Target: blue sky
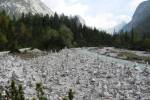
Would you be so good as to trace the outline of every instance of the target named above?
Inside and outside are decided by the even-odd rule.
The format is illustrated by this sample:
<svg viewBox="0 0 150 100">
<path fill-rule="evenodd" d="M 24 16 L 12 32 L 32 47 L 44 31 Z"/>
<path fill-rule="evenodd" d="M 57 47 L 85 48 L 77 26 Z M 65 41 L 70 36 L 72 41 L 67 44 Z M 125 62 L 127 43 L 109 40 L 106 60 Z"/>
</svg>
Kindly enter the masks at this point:
<svg viewBox="0 0 150 100">
<path fill-rule="evenodd" d="M 146 1 L 144 0 L 42 0 L 46 5 L 54 11 L 55 11 L 60 14 L 63 13 L 67 15 L 78 15 L 82 17 L 85 21 L 88 26 L 94 27 L 102 29 L 108 29 L 117 25 L 121 23 L 122 22 L 128 22 L 130 21 L 135 10 L 138 5 L 143 1 Z"/>
</svg>

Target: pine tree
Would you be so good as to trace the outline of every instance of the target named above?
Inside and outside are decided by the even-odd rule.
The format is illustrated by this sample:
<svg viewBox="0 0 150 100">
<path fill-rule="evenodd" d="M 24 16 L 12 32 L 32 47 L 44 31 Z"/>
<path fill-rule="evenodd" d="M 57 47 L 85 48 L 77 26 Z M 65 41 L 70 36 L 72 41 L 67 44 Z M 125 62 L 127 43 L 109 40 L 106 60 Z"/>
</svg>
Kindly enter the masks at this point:
<svg viewBox="0 0 150 100">
<path fill-rule="evenodd" d="M 74 96 L 74 93 L 71 88 L 68 93 L 68 96 L 69 100 L 73 100 Z"/>
<path fill-rule="evenodd" d="M 73 100 L 74 96 L 74 91 L 73 93 L 72 89 L 70 89 L 67 96 L 62 99 L 63 100 Z"/>
<path fill-rule="evenodd" d="M 47 100 L 47 99 L 44 95 L 43 87 L 41 83 L 37 83 L 36 85 L 37 97 L 39 100 Z"/>
<path fill-rule="evenodd" d="M 3 100 L 2 97 L 3 99 L 1 91 L 0 94 L 0 100 Z"/>
<path fill-rule="evenodd" d="M 10 93 L 10 98 L 13 100 L 18 100 L 17 97 L 18 93 L 17 88 L 15 84 L 15 81 L 13 79 L 11 83 L 10 91 L 11 95 Z"/>
<path fill-rule="evenodd" d="M 25 100 L 24 93 L 22 86 L 23 85 L 19 85 L 18 96 L 18 100 Z"/>
</svg>

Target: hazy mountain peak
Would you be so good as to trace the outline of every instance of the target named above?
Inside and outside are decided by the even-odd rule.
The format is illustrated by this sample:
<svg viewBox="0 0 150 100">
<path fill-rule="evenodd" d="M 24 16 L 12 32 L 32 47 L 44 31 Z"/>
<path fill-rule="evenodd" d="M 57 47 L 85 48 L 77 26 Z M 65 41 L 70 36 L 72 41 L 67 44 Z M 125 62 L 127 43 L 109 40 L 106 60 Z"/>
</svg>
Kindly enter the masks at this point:
<svg viewBox="0 0 150 100">
<path fill-rule="evenodd" d="M 107 32 L 113 34 L 114 32 L 118 32 L 122 30 L 121 29 L 128 23 L 124 21 L 122 21 L 122 22 L 115 26 L 111 28 L 107 29 Z"/>
<path fill-rule="evenodd" d="M 142 33 L 146 33 L 146 34 L 150 33 L 150 28 L 149 30 L 150 24 L 150 19 L 149 21 L 150 17 L 150 0 L 146 0 L 148 1 L 143 1 L 137 8 L 133 16 L 131 21 L 122 29 L 125 31 L 131 31 L 132 28 L 138 32 Z"/>
</svg>

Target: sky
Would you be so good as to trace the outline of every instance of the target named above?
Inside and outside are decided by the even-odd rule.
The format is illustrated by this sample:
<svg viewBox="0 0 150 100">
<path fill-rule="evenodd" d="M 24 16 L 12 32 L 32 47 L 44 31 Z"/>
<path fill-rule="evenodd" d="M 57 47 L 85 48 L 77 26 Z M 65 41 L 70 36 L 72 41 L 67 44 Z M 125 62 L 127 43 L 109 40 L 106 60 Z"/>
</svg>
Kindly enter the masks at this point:
<svg viewBox="0 0 150 100">
<path fill-rule="evenodd" d="M 106 30 L 111 28 L 123 22 L 129 22 L 131 19 L 137 6 L 143 1 L 146 1 L 144 0 L 42 0 L 51 10 L 60 14 L 64 13 L 64 14 L 69 16 L 78 15 L 84 19 L 87 26 L 95 27 L 99 29 L 103 29 Z"/>
</svg>

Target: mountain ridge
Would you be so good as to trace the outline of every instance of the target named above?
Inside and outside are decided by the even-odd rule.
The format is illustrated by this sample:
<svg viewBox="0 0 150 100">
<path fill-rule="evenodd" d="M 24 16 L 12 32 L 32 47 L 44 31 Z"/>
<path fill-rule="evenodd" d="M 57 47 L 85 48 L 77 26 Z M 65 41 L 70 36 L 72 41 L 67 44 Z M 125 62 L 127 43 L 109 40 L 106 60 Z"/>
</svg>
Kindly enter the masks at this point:
<svg viewBox="0 0 150 100">
<path fill-rule="evenodd" d="M 138 32 L 142 34 L 149 34 L 150 32 L 150 28 L 149 30 L 150 24 L 150 19 L 149 21 L 150 17 L 150 11 L 149 13 L 150 9 L 150 0 L 146 0 L 148 1 L 143 1 L 137 8 L 133 16 L 131 21 L 124 27 L 123 28 L 124 31 L 128 31 L 128 32 L 132 30 L 133 29 Z"/>
<path fill-rule="evenodd" d="M 23 13 L 28 14 L 26 13 L 30 13 L 29 12 L 33 14 L 38 14 L 36 13 L 40 14 L 47 15 L 45 14 L 53 15 L 54 13 L 51 9 L 46 6 L 42 1 L 38 0 L 1 0 L 0 3 L 0 10 L 5 10 L 7 13 L 8 14 L 11 16 L 16 15 L 14 16 L 19 15 L 21 15 Z"/>
</svg>

